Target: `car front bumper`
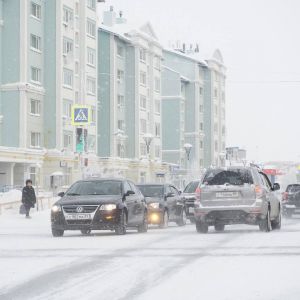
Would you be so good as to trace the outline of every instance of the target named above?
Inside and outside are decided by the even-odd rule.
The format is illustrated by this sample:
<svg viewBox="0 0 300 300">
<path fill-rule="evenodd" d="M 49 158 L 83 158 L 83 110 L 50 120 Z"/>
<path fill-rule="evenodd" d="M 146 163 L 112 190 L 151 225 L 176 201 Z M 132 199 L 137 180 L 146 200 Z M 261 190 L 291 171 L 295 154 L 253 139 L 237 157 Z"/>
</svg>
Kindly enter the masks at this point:
<svg viewBox="0 0 300 300">
<path fill-rule="evenodd" d="M 164 215 L 162 210 L 158 209 L 149 209 L 149 206 L 148 208 L 148 215 L 147 213 L 148 220 L 148 224 L 157 225 L 161 224 L 163 221 L 163 217 Z"/>
</svg>

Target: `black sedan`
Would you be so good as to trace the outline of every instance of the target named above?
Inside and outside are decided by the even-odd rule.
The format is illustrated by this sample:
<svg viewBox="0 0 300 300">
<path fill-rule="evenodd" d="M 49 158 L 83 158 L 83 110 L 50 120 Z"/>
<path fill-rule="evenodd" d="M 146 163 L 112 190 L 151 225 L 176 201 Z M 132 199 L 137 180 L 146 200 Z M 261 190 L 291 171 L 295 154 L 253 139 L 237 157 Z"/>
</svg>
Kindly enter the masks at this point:
<svg viewBox="0 0 300 300">
<path fill-rule="evenodd" d="M 62 236 L 65 230 L 79 230 L 84 234 L 88 234 L 93 230 L 113 230 L 119 235 L 125 234 L 127 228 L 134 228 L 141 232 L 146 232 L 148 227 L 147 220 L 147 207 L 144 198 L 142 194 L 131 181 L 120 179 L 90 179 L 79 181 L 73 184 L 67 192 L 58 194 L 63 198 L 56 202 L 51 211 L 51 221 L 52 233 L 54 237 Z"/>
<path fill-rule="evenodd" d="M 148 224 L 158 225 L 162 228 L 167 227 L 169 222 L 176 222 L 178 226 L 184 226 L 186 223 L 186 213 L 184 203 L 179 191 L 178 192 L 177 188 L 169 184 L 142 184 L 137 185 L 145 197 L 147 205 L 148 211 Z"/>
</svg>

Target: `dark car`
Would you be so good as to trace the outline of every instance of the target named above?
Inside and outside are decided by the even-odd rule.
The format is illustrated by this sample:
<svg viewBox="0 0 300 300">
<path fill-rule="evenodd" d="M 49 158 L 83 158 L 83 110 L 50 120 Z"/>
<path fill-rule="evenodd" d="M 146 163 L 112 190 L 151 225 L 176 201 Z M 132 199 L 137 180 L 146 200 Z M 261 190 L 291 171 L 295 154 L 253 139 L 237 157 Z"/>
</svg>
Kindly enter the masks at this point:
<svg viewBox="0 0 300 300">
<path fill-rule="evenodd" d="M 195 222 L 194 213 L 194 203 L 196 199 L 197 189 L 199 189 L 200 188 L 201 180 L 193 180 L 195 181 L 191 181 L 185 188 L 182 195 L 185 203 L 187 219 L 189 219 L 191 223 L 194 223 Z"/>
<path fill-rule="evenodd" d="M 282 201 L 283 211 L 283 215 L 287 217 L 292 217 L 294 213 L 295 214 L 300 214 L 300 184 L 291 184 L 287 186 L 286 190 L 283 194 Z"/>
<path fill-rule="evenodd" d="M 137 187 L 130 180 L 116 179 L 90 179 L 79 181 L 73 184 L 67 192 L 59 194 L 62 198 L 56 202 L 51 211 L 51 221 L 52 233 L 55 237 L 63 235 L 65 230 L 79 230 L 84 234 L 88 234 L 93 230 L 113 230 L 120 235 L 125 234 L 127 228 L 134 228 L 141 232 L 146 232 L 148 227 L 147 220 L 147 208 L 144 197 Z"/>
<path fill-rule="evenodd" d="M 183 199 L 175 186 L 168 184 L 141 184 L 137 185 L 145 197 L 147 205 L 148 211 L 148 224 L 158 225 L 162 228 L 167 227 L 169 222 L 176 222 L 178 226 L 184 226 L 186 223 L 186 213 Z"/>
<path fill-rule="evenodd" d="M 226 224 L 246 224 L 259 225 L 260 230 L 267 232 L 273 229 L 281 229 L 281 201 L 278 196 L 279 184 L 272 185 L 270 181 L 266 175 L 258 169 L 253 167 L 229 167 L 227 168 L 216 168 L 207 170 L 203 179 L 201 186 L 196 195 L 195 208 L 195 212 L 196 228 L 198 232 L 207 233 L 209 226 L 214 226 L 216 231 L 223 231 Z"/>
</svg>

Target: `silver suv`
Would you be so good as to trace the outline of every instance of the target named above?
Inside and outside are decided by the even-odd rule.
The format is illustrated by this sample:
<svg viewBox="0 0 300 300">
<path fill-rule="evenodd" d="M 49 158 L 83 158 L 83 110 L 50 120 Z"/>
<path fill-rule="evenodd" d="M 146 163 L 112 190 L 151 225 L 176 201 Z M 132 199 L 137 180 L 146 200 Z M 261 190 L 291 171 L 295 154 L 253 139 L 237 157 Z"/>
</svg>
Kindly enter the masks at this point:
<svg viewBox="0 0 300 300">
<path fill-rule="evenodd" d="M 247 224 L 258 225 L 261 231 L 267 232 L 273 229 L 281 229 L 281 202 L 277 192 L 281 187 L 276 183 L 272 185 L 268 177 L 256 167 L 229 167 L 227 168 L 216 168 L 207 170 L 197 190 L 195 205 L 195 219 L 197 231 L 201 233 L 208 233 L 208 226 L 214 226 L 216 231 L 224 231 L 225 225 L 232 224 Z"/>
</svg>

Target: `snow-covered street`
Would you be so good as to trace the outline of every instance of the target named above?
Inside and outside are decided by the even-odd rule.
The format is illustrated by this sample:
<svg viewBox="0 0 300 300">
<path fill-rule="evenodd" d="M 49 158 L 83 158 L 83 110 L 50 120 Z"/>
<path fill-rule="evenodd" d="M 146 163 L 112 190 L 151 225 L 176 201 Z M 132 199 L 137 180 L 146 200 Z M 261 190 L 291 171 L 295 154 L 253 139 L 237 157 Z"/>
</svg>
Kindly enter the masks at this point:
<svg viewBox="0 0 300 300">
<path fill-rule="evenodd" d="M 0 299 L 155 299 L 226 299 L 230 300 L 259 299 L 267 300 L 272 299 L 299 299 L 300 287 L 299 283 L 300 271 L 297 267 L 300 263 L 300 219 L 285 220 L 281 231 L 266 233 L 260 232 L 257 227 L 245 226 L 227 226 L 224 233 L 215 233 L 213 229 L 206 235 L 196 233 L 194 224 L 183 227 L 171 226 L 166 230 L 152 228 L 145 234 L 139 234 L 133 231 L 124 236 L 118 236 L 110 232 L 96 232 L 91 236 L 83 236 L 78 232 L 67 232 L 63 238 L 53 238 L 50 231 L 49 211 L 33 214 L 33 218 L 29 220 L 15 214 L 0 215 Z"/>
</svg>

